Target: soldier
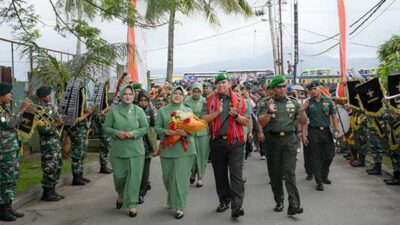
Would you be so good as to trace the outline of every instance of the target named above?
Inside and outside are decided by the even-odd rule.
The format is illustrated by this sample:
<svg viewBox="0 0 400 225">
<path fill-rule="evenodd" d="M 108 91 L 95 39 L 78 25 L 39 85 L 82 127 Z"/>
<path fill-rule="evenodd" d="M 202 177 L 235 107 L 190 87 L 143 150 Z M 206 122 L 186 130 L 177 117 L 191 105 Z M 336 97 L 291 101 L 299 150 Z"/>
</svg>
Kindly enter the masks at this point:
<svg viewBox="0 0 400 225">
<path fill-rule="evenodd" d="M 245 190 L 243 176 L 244 150 L 245 137 L 244 126 L 248 125 L 251 111 L 246 110 L 246 104 L 244 99 L 241 95 L 237 95 L 232 91 L 228 76 L 225 72 L 221 72 L 215 77 L 215 82 L 217 86 L 217 91 L 208 98 L 207 104 L 204 104 L 202 112 L 202 118 L 206 120 L 210 125 L 211 141 L 210 140 L 211 152 L 211 157 L 216 184 L 216 188 L 220 203 L 217 208 L 216 212 L 222 212 L 227 211 L 231 202 L 231 218 L 237 218 L 244 215 L 244 211 L 242 207 Z"/>
<path fill-rule="evenodd" d="M 72 185 L 76 186 L 77 185 L 85 185 L 91 181 L 83 176 L 83 161 L 86 155 L 87 151 L 87 129 L 88 131 L 87 122 L 87 118 L 93 113 L 93 108 L 88 108 L 81 117 L 78 118 L 75 126 L 68 128 L 68 134 L 71 141 L 71 148 L 72 152 L 71 157 L 71 165 L 73 177 Z"/>
<path fill-rule="evenodd" d="M 335 154 L 335 148 L 330 127 L 331 120 L 335 129 L 334 134 L 336 139 L 338 135 L 338 123 L 335 106 L 330 98 L 322 95 L 322 91 L 320 88 L 322 84 L 319 80 L 314 80 L 309 84 L 308 88 L 310 92 L 310 99 L 303 104 L 306 109 L 306 112 L 309 119 L 308 130 L 308 138 L 304 134 L 302 137 L 304 145 L 308 145 L 312 153 L 313 163 L 312 161 L 314 177 L 317 184 L 316 190 L 321 191 L 325 190 L 323 184 L 331 184 L 331 182 L 328 178 L 329 172 L 329 168 Z"/>
<path fill-rule="evenodd" d="M 10 106 L 12 99 L 11 91 L 12 89 L 12 85 L 7 83 L 0 83 L 0 139 L 1 137 L 0 146 L 0 219 L 4 221 L 14 221 L 18 218 L 23 217 L 24 213 L 19 213 L 12 209 L 12 201 L 15 194 L 17 171 L 18 173 L 18 163 L 20 144 L 18 136 L 15 127 L 21 120 L 22 114 L 31 106 L 31 102 L 28 98 L 24 101 L 18 110 L 18 113 L 14 115 L 11 111 Z"/>
<path fill-rule="evenodd" d="M 109 108 L 105 108 L 107 109 L 103 109 L 97 116 L 96 114 L 95 121 L 97 123 L 100 142 L 99 156 L 100 168 L 99 173 L 106 174 L 110 174 L 112 173 L 112 169 L 108 168 L 107 163 L 108 165 L 109 158 L 109 154 L 111 147 L 111 137 L 104 132 L 104 127 L 103 127 L 105 120 L 105 116 L 109 110 Z"/>
<path fill-rule="evenodd" d="M 395 132 L 395 134 L 393 135 L 396 140 L 394 141 L 396 142 L 394 146 L 391 145 L 389 156 L 391 160 L 393 169 L 393 177 L 388 179 L 384 179 L 384 182 L 388 185 L 400 185 L 400 143 L 400 138 L 398 134 L 396 136 L 396 132 L 393 130 L 390 132 Z M 400 120 L 399 119 L 399 115 L 392 111 L 388 111 L 386 112 L 385 112 L 383 117 L 387 124 L 395 124 L 392 122 Z"/>
<path fill-rule="evenodd" d="M 41 161 L 41 165 L 43 174 L 42 181 L 43 194 L 41 199 L 44 201 L 58 201 L 65 198 L 64 196 L 56 193 L 55 188 L 56 184 L 60 177 L 62 165 L 62 158 L 61 151 L 62 147 L 60 137 L 57 130 L 57 126 L 61 126 L 63 122 L 51 102 L 51 96 L 52 88 L 47 86 L 43 86 L 37 89 L 36 94 L 39 99 L 39 103 L 50 117 L 50 120 L 54 120 L 54 124 L 40 124 L 36 127 L 40 137 Z"/>
<path fill-rule="evenodd" d="M 358 110 L 357 117 L 357 122 L 358 126 L 355 131 L 356 139 L 356 144 L 357 142 L 356 148 L 357 160 L 350 164 L 354 167 L 365 167 L 365 160 L 367 152 L 368 144 L 370 143 L 369 140 L 369 135 L 371 127 L 369 119 L 363 112 L 359 111 Z"/>
<path fill-rule="evenodd" d="M 287 213 L 289 215 L 301 214 L 303 211 L 298 190 L 296 186 L 296 177 L 295 175 L 297 150 L 296 121 L 302 125 L 307 124 L 307 117 L 304 112 L 304 108 L 301 109 L 296 99 L 289 98 L 286 94 L 287 93 L 285 81 L 283 76 L 275 76 L 268 87 L 274 91 L 274 95 L 267 100 L 260 103 L 259 115 L 259 121 L 264 130 L 265 138 L 265 142 L 268 147 L 267 161 L 268 165 L 269 173 L 271 180 L 271 186 L 276 203 L 275 212 L 281 212 L 284 207 L 283 177 L 285 177 L 285 184 L 289 197 L 289 205 Z"/>
</svg>

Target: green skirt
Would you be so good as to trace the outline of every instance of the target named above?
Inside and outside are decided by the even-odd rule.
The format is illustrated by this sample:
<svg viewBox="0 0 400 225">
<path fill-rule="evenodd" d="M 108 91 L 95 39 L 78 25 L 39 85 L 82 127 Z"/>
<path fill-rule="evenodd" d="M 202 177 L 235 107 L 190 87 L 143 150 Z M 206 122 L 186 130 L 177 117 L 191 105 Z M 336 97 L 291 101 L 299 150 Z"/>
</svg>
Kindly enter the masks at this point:
<svg viewBox="0 0 400 225">
<path fill-rule="evenodd" d="M 110 161 L 112 166 L 113 172 L 114 183 L 115 189 L 119 196 L 123 198 L 123 204 L 122 208 L 136 208 L 138 201 L 139 194 L 144 164 L 145 155 L 137 157 L 125 158 L 111 157 Z"/>
<path fill-rule="evenodd" d="M 176 158 L 167 158 L 161 157 L 161 162 L 163 182 L 168 194 L 167 199 L 167 206 L 173 209 L 178 210 L 183 210 L 185 206 L 188 193 L 189 185 L 189 181 L 191 169 L 193 165 L 194 155 L 189 155 L 191 156 Z"/>
<path fill-rule="evenodd" d="M 204 176 L 210 152 L 209 136 L 205 134 L 205 136 L 194 137 L 194 140 L 196 148 L 196 153 L 197 153 L 195 157 L 193 166 L 192 171 L 193 174 L 197 174 L 198 178 L 203 178 Z"/>
</svg>

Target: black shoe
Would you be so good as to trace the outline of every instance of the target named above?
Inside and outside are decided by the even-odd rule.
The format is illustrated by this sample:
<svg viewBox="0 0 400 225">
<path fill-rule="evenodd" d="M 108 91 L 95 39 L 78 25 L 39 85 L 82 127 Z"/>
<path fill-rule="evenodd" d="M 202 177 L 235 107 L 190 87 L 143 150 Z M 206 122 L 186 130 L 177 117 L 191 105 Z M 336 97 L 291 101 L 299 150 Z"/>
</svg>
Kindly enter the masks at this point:
<svg viewBox="0 0 400 225">
<path fill-rule="evenodd" d="M 144 202 L 144 197 L 143 196 L 139 196 L 138 203 L 139 204 L 143 204 Z"/>
<path fill-rule="evenodd" d="M 232 209 L 231 216 L 233 218 L 239 218 L 237 217 L 242 216 L 244 215 L 244 211 L 243 208 L 239 207 L 236 207 Z"/>
<path fill-rule="evenodd" d="M 16 221 L 17 217 L 12 214 L 11 205 L 11 203 L 7 203 L 9 204 L 4 204 L 0 205 L 0 220 L 5 221 Z"/>
<path fill-rule="evenodd" d="M 365 162 L 357 160 L 358 161 L 356 161 L 351 165 L 354 167 L 365 167 Z"/>
<path fill-rule="evenodd" d="M 11 214 L 18 218 L 20 218 L 24 217 L 25 214 L 23 213 L 18 212 L 12 208 L 12 202 L 11 200 L 10 206 L 11 210 Z"/>
<path fill-rule="evenodd" d="M 152 188 L 150 184 L 151 183 L 148 184 L 146 189 L 149 190 L 153 189 Z"/>
<path fill-rule="evenodd" d="M 229 210 L 229 204 L 224 203 L 220 203 L 217 207 L 216 212 L 225 212 L 228 208 Z"/>
<path fill-rule="evenodd" d="M 73 174 L 73 178 L 72 185 L 75 186 L 79 186 L 84 185 L 87 183 L 83 181 L 78 174 Z"/>
<path fill-rule="evenodd" d="M 99 173 L 106 174 L 111 174 L 113 171 L 109 168 L 106 166 L 102 166 L 100 169 Z"/>
<path fill-rule="evenodd" d="M 184 213 L 183 212 L 181 213 L 176 212 L 174 216 L 176 220 L 177 219 L 182 219 L 184 217 Z"/>
<path fill-rule="evenodd" d="M 52 188 L 43 187 L 43 192 L 41 200 L 44 201 L 59 201 L 61 198 L 55 195 L 53 192 Z"/>
<path fill-rule="evenodd" d="M 189 179 L 190 183 L 190 184 L 194 184 L 195 180 L 195 176 L 191 175 L 193 176 L 190 176 L 190 181 Z"/>
<path fill-rule="evenodd" d="M 390 179 L 385 179 L 384 182 L 388 185 L 400 185 L 400 179 L 392 178 Z"/>
<path fill-rule="evenodd" d="M 323 183 L 326 184 L 331 184 L 332 183 L 331 180 L 330 180 L 327 178 L 323 178 Z"/>
<path fill-rule="evenodd" d="M 123 202 L 118 202 L 118 200 L 116 200 L 116 207 L 117 209 L 121 209 L 122 208 Z"/>
<path fill-rule="evenodd" d="M 367 174 L 370 175 L 382 175 L 381 167 L 381 163 L 375 163 L 374 167 L 372 169 L 366 170 Z"/>
<path fill-rule="evenodd" d="M 316 190 L 321 191 L 325 190 L 324 189 L 324 188 L 323 184 L 317 184 L 316 189 Z"/>
<path fill-rule="evenodd" d="M 312 180 L 313 179 L 313 175 L 307 175 L 306 180 Z"/>
<path fill-rule="evenodd" d="M 303 208 L 299 207 L 293 207 L 289 206 L 287 213 L 287 215 L 291 216 L 296 214 L 300 214 L 303 213 Z"/>
<path fill-rule="evenodd" d="M 284 206 L 283 202 L 279 202 L 281 203 L 277 203 L 274 209 L 275 212 L 279 212 L 283 211 Z"/>
<path fill-rule="evenodd" d="M 137 211 L 133 212 L 129 210 L 129 213 L 128 213 L 130 217 L 136 217 L 137 215 Z"/>
<path fill-rule="evenodd" d="M 55 191 L 55 186 L 53 186 L 52 190 L 53 194 L 60 198 L 60 200 L 64 199 L 65 197 L 65 196 L 60 194 Z"/>
<path fill-rule="evenodd" d="M 92 181 L 90 179 L 83 177 L 83 173 L 81 172 L 79 175 L 81 180 L 85 182 L 85 183 L 89 183 Z"/>
</svg>

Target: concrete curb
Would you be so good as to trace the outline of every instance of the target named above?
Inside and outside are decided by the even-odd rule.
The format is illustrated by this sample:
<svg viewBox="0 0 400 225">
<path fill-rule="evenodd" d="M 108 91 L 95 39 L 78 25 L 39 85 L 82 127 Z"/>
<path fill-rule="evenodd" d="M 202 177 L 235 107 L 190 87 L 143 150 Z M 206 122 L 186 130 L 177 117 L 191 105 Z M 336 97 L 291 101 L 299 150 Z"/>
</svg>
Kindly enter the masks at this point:
<svg viewBox="0 0 400 225">
<path fill-rule="evenodd" d="M 39 184 L 28 190 L 17 195 L 16 196 L 13 201 L 13 207 L 15 208 L 19 208 L 34 200 L 38 200 L 41 198 L 42 194 L 42 189 L 41 184 Z M 85 163 L 84 173 L 87 173 L 98 172 L 99 168 L 99 163 L 98 159 L 93 159 L 92 161 L 86 164 Z M 72 180 L 72 174 L 70 173 L 66 173 L 60 177 L 60 179 L 56 187 L 62 187 L 62 186 L 71 184 Z"/>
</svg>

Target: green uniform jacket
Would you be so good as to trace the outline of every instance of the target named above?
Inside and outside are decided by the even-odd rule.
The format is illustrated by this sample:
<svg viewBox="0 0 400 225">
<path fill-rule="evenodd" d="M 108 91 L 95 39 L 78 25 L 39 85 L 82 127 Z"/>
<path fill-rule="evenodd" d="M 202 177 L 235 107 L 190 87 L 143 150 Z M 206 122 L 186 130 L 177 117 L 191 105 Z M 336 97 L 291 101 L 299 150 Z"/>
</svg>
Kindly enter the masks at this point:
<svg viewBox="0 0 400 225">
<path fill-rule="evenodd" d="M 171 119 L 171 113 L 174 111 L 181 110 L 187 112 L 192 112 L 191 108 L 186 107 L 182 104 L 175 104 L 171 103 L 166 106 L 162 107 L 159 109 L 155 124 L 155 129 L 162 141 L 164 139 L 166 131 L 169 127 L 169 123 Z M 166 148 L 161 149 L 160 157 L 171 158 L 175 158 L 184 157 L 196 154 L 195 149 L 194 143 L 192 138 L 189 134 L 188 139 L 189 142 L 187 152 L 185 152 L 183 147 L 179 140 L 176 144 L 171 148 L 164 147 Z"/>
<path fill-rule="evenodd" d="M 112 137 L 110 156 L 113 157 L 125 158 L 136 157 L 144 155 L 145 151 L 142 137 L 148 132 L 149 128 L 146 116 L 142 108 L 132 104 L 128 105 L 121 103 L 121 104 L 111 108 L 111 110 L 107 113 L 106 118 L 104 125 L 104 131 Z M 122 140 L 117 137 L 118 131 L 132 132 L 134 136 L 132 139 L 124 139 Z"/>
</svg>

